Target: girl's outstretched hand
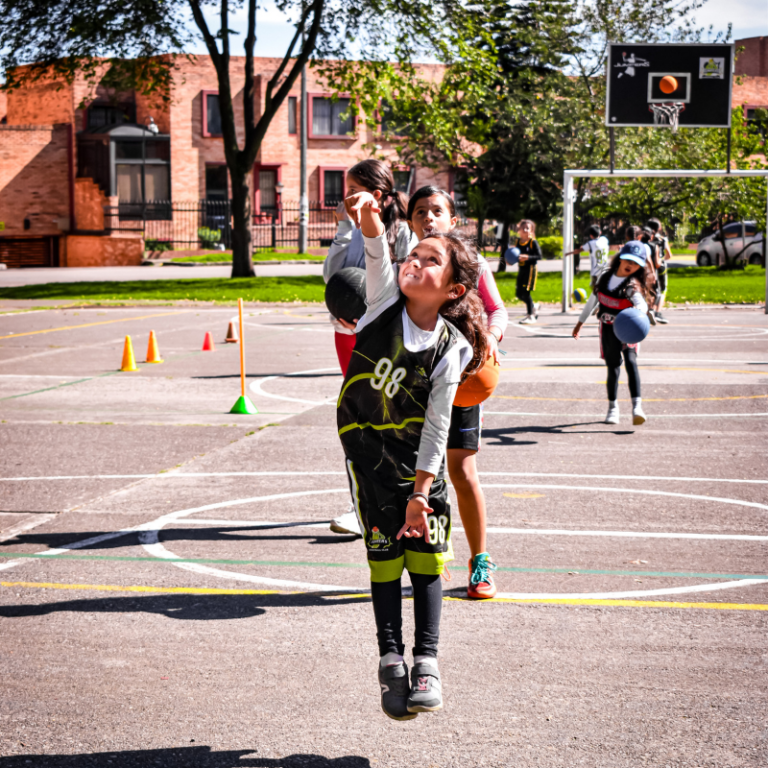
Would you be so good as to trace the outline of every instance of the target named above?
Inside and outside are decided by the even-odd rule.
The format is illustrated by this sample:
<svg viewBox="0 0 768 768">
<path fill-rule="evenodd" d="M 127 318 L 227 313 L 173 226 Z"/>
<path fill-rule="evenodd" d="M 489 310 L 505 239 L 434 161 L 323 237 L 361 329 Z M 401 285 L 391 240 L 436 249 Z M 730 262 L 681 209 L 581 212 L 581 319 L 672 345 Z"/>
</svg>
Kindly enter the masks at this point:
<svg viewBox="0 0 768 768">
<path fill-rule="evenodd" d="M 579 321 L 574 328 L 572 332 L 572 334 L 573 338 L 578 340 L 579 338 L 581 328 L 583 324 Z"/>
<path fill-rule="evenodd" d="M 431 541 L 427 519 L 428 514 L 433 512 L 424 499 L 420 497 L 416 497 L 407 503 L 406 518 L 405 523 L 397 535 L 397 541 L 404 536 L 408 538 L 423 536 L 426 543 L 431 544 Z"/>
<path fill-rule="evenodd" d="M 344 220 L 349 220 L 350 218 L 347 213 L 345 205 L 345 201 L 341 201 L 338 205 L 336 209 L 335 214 L 337 222 Z"/>
<path fill-rule="evenodd" d="M 486 360 L 492 357 L 497 365 L 500 365 L 498 341 L 497 337 L 492 332 L 487 332 L 486 336 L 488 343 L 486 355 Z"/>
<path fill-rule="evenodd" d="M 362 220 L 361 212 L 364 207 L 368 207 L 373 212 L 380 214 L 381 210 L 375 197 L 370 192 L 360 192 L 345 198 L 344 205 L 347 213 L 355 224 L 360 229 Z"/>
</svg>

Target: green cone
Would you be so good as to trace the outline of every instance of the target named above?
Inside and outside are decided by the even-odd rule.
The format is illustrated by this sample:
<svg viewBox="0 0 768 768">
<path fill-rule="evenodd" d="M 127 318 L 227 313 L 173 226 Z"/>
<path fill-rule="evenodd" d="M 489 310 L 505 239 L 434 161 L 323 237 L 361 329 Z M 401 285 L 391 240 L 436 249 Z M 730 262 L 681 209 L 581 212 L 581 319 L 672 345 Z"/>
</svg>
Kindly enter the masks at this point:
<svg viewBox="0 0 768 768">
<path fill-rule="evenodd" d="M 244 414 L 249 415 L 258 414 L 258 410 L 247 396 L 240 396 L 230 411 L 233 414 Z"/>
</svg>

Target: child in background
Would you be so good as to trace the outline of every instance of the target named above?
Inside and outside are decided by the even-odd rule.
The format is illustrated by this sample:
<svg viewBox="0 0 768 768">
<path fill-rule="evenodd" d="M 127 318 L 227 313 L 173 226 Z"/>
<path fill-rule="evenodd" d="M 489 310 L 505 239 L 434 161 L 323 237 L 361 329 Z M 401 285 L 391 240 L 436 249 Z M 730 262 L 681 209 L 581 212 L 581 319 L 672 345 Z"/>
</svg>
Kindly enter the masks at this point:
<svg viewBox="0 0 768 768">
<path fill-rule="evenodd" d="M 668 321 L 661 313 L 668 287 L 668 277 L 667 260 L 673 258 L 668 239 L 664 235 L 664 231 L 660 221 L 656 218 L 651 218 L 645 223 L 652 233 L 651 246 L 656 247 L 658 252 L 656 268 L 657 276 L 657 285 L 656 298 L 653 309 L 655 321 L 667 325 Z"/>
<path fill-rule="evenodd" d="M 479 369 L 486 360 L 488 343 L 481 301 L 476 291 L 478 263 L 460 238 L 450 234 L 428 234 L 401 264 L 397 276 L 390 263 L 389 247 L 376 198 L 364 191 L 346 199 L 347 210 L 365 237 L 368 310 L 357 326 L 357 340 L 338 401 L 337 420 L 355 506 L 363 526 L 371 577 L 371 591 L 381 660 L 378 667 L 382 708 L 388 716 L 399 721 L 442 708 L 441 680 L 436 658 L 443 590 L 439 578 L 446 562 L 452 559 L 450 506 L 443 471 L 452 405 L 461 377 Z M 410 683 L 403 655 L 401 574 L 408 569 L 413 589 L 415 621 L 414 661 Z"/>
<path fill-rule="evenodd" d="M 519 221 L 517 227 L 518 240 L 517 247 L 520 251 L 516 290 L 516 297 L 526 305 L 527 314 L 520 322 L 520 324 L 533 324 L 537 322 L 539 304 L 532 301 L 531 292 L 536 288 L 537 270 L 537 263 L 542 257 L 541 247 L 535 239 L 535 225 L 533 221 L 526 219 Z"/>
<path fill-rule="evenodd" d="M 391 169 L 384 163 L 373 158 L 356 164 L 346 174 L 346 195 L 350 196 L 364 191 L 371 193 L 380 204 L 381 211 L 380 216 L 385 227 L 390 251 L 396 258 L 404 258 L 418 242 L 406 224 L 407 196 L 395 190 L 394 178 Z M 337 231 L 323 266 L 323 276 L 326 283 L 338 271 L 347 267 L 365 268 L 362 235 L 349 218 L 342 200 L 336 211 Z M 355 344 L 354 323 L 330 317 L 335 331 L 335 344 L 341 371 L 345 373 Z"/>
<path fill-rule="evenodd" d="M 591 314 L 595 300 L 600 304 L 598 313 L 601 357 L 607 366 L 607 392 L 609 403 L 605 424 L 619 424 L 618 385 L 623 353 L 633 407 L 633 425 L 641 425 L 647 420 L 642 405 L 640 378 L 637 363 L 638 344 L 624 344 L 615 336 L 613 325 L 616 315 L 621 311 L 633 306 L 647 314 L 651 291 L 650 286 L 653 278 L 647 267 L 647 253 L 643 244 L 637 240 L 626 243 L 609 267 L 599 278 L 596 291 L 584 308 L 572 333 L 575 339 L 579 338 L 581 328 Z"/>
<path fill-rule="evenodd" d="M 479 450 L 482 424 L 482 404 L 468 407 L 453 405 L 447 447 L 447 462 L 450 479 L 456 493 L 460 515 L 470 549 L 468 597 L 478 599 L 493 598 L 497 592 L 492 573 L 496 568 L 487 551 L 485 500 L 477 470 L 476 455 Z M 434 186 L 426 186 L 416 191 L 409 201 L 407 216 L 408 224 L 421 242 L 431 232 L 449 232 L 455 228 L 457 221 L 454 200 L 446 191 Z M 477 289 L 487 316 L 488 356 L 493 355 L 498 363 L 498 345 L 508 324 L 508 313 L 501 298 L 490 267 L 484 257 L 476 253 L 479 269 Z"/>
</svg>

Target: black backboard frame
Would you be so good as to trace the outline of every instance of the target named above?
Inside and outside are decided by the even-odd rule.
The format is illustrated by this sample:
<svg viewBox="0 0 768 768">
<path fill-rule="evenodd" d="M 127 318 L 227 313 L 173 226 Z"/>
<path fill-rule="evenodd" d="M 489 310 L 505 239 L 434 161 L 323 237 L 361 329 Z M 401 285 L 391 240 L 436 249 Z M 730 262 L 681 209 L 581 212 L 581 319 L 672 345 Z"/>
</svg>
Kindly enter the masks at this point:
<svg viewBox="0 0 768 768">
<path fill-rule="evenodd" d="M 690 97 L 680 118 L 680 128 L 731 128 L 731 108 L 735 54 L 735 45 L 731 43 L 609 43 L 607 52 L 605 125 L 609 127 L 665 127 L 654 124 L 653 114 L 649 108 L 647 98 L 651 74 L 689 74 Z M 724 58 L 723 78 L 709 80 L 700 76 L 700 58 Z M 619 70 L 626 74 L 627 67 L 615 67 L 623 59 L 622 54 L 634 55 L 636 72 L 622 82 Z M 619 89 L 626 91 L 626 99 L 618 98 Z M 670 102 L 676 99 L 664 100 Z"/>
</svg>

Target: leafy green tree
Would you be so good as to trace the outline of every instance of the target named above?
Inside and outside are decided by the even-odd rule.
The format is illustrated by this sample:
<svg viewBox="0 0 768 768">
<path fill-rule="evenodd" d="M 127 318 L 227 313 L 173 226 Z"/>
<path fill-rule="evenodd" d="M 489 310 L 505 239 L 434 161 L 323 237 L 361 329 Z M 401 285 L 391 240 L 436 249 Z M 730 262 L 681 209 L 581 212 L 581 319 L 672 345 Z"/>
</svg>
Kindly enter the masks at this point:
<svg viewBox="0 0 768 768">
<path fill-rule="evenodd" d="M 427 28 L 434 34 L 435 20 L 450 23 L 453 0 L 436 0 L 428 17 L 417 3 L 404 6 L 395 0 L 277 0 L 277 8 L 297 20 L 295 35 L 267 86 L 263 111 L 257 116 L 254 63 L 257 39 L 257 0 L 0 0 L 0 64 L 6 75 L 6 90 L 39 78 L 62 77 L 70 81 L 79 75 L 117 90 L 135 89 L 169 99 L 175 64 L 193 38 L 185 30 L 190 12 L 210 55 L 217 74 L 224 148 L 232 185 L 233 205 L 233 277 L 254 275 L 251 253 L 252 196 L 250 187 L 254 163 L 270 123 L 311 56 L 345 58 L 351 55 L 350 40 L 361 50 L 378 51 L 390 33 L 405 35 L 404 29 L 417 35 Z M 244 40 L 244 128 L 240 142 L 235 122 L 230 71 L 233 32 L 229 26 L 232 12 L 244 8 L 247 14 L 247 30 Z M 216 21 L 211 27 L 203 10 L 216 10 Z"/>
</svg>

